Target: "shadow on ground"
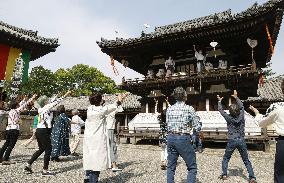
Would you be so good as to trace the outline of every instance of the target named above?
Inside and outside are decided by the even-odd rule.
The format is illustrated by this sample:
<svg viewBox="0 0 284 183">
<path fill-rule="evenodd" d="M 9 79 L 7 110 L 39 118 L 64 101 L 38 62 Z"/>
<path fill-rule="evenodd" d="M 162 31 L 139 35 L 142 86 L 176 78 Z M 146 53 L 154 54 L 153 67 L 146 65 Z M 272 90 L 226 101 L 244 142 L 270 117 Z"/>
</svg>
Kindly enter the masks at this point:
<svg viewBox="0 0 284 183">
<path fill-rule="evenodd" d="M 237 176 L 242 178 L 247 181 L 249 181 L 248 177 L 244 174 L 244 170 L 241 168 L 235 168 L 233 169 L 228 169 L 228 176 Z"/>
</svg>

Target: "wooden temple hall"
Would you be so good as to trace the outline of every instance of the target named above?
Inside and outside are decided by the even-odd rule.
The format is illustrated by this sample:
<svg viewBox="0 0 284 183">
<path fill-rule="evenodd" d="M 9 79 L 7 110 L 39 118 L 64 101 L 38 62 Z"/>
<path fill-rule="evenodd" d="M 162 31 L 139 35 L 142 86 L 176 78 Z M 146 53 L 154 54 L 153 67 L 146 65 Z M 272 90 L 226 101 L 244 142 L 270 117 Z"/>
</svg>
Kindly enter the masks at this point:
<svg viewBox="0 0 284 183">
<path fill-rule="evenodd" d="M 233 90 L 237 90 L 240 98 L 245 101 L 247 105 L 251 104 L 249 99 L 258 97 L 259 88 L 264 86 L 264 78 L 262 70 L 271 59 L 282 21 L 284 8 L 284 0 L 270 0 L 260 6 L 256 3 L 246 10 L 242 12 L 234 14 L 230 10 L 195 19 L 158 27 L 151 33 L 142 32 L 141 36 L 136 38 L 117 38 L 113 41 L 102 38 L 97 43 L 103 52 L 110 56 L 111 61 L 116 60 L 122 64 L 144 75 L 144 77 L 132 79 L 123 78 L 120 88 L 142 97 L 141 102 L 141 113 L 136 115 L 122 131 L 118 136 L 129 137 L 140 138 L 156 138 L 160 135 L 156 131 L 159 127 L 157 116 L 167 106 L 165 99 L 170 96 L 175 87 L 182 86 L 186 89 L 188 96 L 188 103 L 195 108 L 203 123 L 204 140 L 226 141 L 226 123 L 217 110 L 217 94 L 225 97 L 224 103 L 226 107 L 232 102 L 230 98 Z M 269 140 L 267 130 L 259 127 L 250 114 L 246 112 L 246 127 L 245 131 L 247 141 L 261 143 L 267 149 Z"/>
<path fill-rule="evenodd" d="M 22 81 L 27 81 L 28 77 L 29 62 L 37 59 L 51 52 L 54 52 L 59 45 L 58 43 L 58 39 L 52 38 L 46 38 L 39 36 L 37 31 L 28 30 L 16 27 L 0 21 L 0 81 L 6 80 L 10 80 L 13 74 L 13 70 L 16 63 L 16 59 L 21 57 L 24 63 L 24 65 Z"/>
<path fill-rule="evenodd" d="M 142 32 L 141 36 L 136 38 L 117 38 L 114 40 L 109 40 L 102 38 L 97 43 L 103 52 L 124 65 L 144 75 L 144 78 L 128 79 L 124 77 L 120 88 L 143 97 L 142 102 L 142 112 L 155 112 L 155 101 L 150 96 L 156 97 L 159 101 L 157 108 L 159 112 L 165 107 L 164 98 L 170 96 L 175 86 L 183 86 L 187 91 L 189 99 L 189 103 L 194 106 L 197 111 L 213 111 L 217 109 L 217 104 L 216 95 L 230 96 L 234 89 L 238 90 L 239 95 L 241 99 L 245 100 L 249 97 L 256 97 L 259 81 L 262 81 L 262 70 L 271 59 L 273 53 L 283 16 L 284 0 L 271 0 L 262 5 L 254 4 L 249 8 L 242 12 L 234 14 L 230 10 L 195 19 L 163 26 L 156 27 L 154 32 L 148 33 Z M 231 101 L 227 96 L 227 106 Z"/>
</svg>

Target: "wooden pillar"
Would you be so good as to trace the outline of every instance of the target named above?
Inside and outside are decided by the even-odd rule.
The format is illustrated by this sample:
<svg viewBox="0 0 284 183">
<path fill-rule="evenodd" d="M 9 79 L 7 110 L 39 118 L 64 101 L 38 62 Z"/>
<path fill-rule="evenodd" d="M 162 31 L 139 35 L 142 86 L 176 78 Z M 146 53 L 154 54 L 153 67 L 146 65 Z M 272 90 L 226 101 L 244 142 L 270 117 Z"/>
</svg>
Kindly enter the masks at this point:
<svg viewBox="0 0 284 183">
<path fill-rule="evenodd" d="M 124 124 L 124 128 L 125 130 L 127 126 L 128 128 L 128 116 L 126 113 Z M 130 139 L 128 136 L 126 139 L 126 143 L 130 143 Z M 129 128 L 128 131 L 129 133 Z"/>
<path fill-rule="evenodd" d="M 264 152 L 270 152 L 270 142 L 267 131 L 267 127 L 263 128 L 263 134 L 265 138 L 264 147 Z"/>
<path fill-rule="evenodd" d="M 147 102 L 146 105 L 146 113 L 149 113 L 149 107 Z"/>
<path fill-rule="evenodd" d="M 124 126 L 127 127 L 128 125 L 128 115 L 127 114 L 125 115 Z"/>
<path fill-rule="evenodd" d="M 120 120 L 117 125 L 117 144 L 120 144 Z"/>
<path fill-rule="evenodd" d="M 163 109 L 164 111 L 167 107 L 167 103 L 165 102 L 163 102 Z"/>
<path fill-rule="evenodd" d="M 206 111 L 209 111 L 210 109 L 210 105 L 209 100 L 210 99 L 206 98 Z"/>
</svg>

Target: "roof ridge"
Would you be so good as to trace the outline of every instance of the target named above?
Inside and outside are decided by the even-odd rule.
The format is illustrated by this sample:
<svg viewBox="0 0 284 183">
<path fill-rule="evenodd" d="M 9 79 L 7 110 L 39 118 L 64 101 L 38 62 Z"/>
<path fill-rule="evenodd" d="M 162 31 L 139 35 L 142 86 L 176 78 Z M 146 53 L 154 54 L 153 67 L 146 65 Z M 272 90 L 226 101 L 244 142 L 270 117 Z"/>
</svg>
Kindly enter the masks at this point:
<svg viewBox="0 0 284 183">
<path fill-rule="evenodd" d="M 233 21 L 241 21 L 247 18 L 252 18 L 270 12 L 270 11 L 280 7 L 284 10 L 284 0 L 270 0 L 265 3 L 258 5 L 258 3 L 254 3 L 251 7 L 241 12 L 232 14 L 231 9 L 217 13 L 189 20 L 167 25 L 155 27 L 154 31 L 146 34 L 141 34 L 141 37 L 119 38 L 112 40 L 101 38 L 101 41 L 97 41 L 97 43 L 101 48 L 105 47 L 109 47 L 122 46 L 134 43 L 138 41 L 140 43 L 143 41 L 170 34 L 175 34 L 179 32 L 185 32 L 203 27 L 214 26 L 219 24 L 226 23 Z"/>
<path fill-rule="evenodd" d="M 29 35 L 30 39 L 34 38 L 44 42 L 47 43 L 54 44 L 58 44 L 58 38 L 47 38 L 37 35 L 38 31 L 29 30 L 22 28 L 11 25 L 2 21 L 0 21 L 0 27 L 4 27 L 4 29 L 2 28 L 0 28 L 0 31 L 5 31 L 3 32 L 11 33 L 11 31 L 17 32 L 15 33 L 18 34 L 23 34 L 19 36 L 21 37 L 21 38 Z"/>
<path fill-rule="evenodd" d="M 203 20 L 208 19 L 215 17 L 220 17 L 220 15 L 226 15 L 231 17 L 232 15 L 231 9 L 228 9 L 228 10 L 216 13 L 201 17 L 196 18 L 189 20 L 179 22 L 172 24 L 170 24 L 162 26 L 155 27 L 155 31 L 157 31 L 159 29 L 166 29 L 170 28 L 175 27 L 181 24 L 188 24 L 196 22 Z"/>
</svg>

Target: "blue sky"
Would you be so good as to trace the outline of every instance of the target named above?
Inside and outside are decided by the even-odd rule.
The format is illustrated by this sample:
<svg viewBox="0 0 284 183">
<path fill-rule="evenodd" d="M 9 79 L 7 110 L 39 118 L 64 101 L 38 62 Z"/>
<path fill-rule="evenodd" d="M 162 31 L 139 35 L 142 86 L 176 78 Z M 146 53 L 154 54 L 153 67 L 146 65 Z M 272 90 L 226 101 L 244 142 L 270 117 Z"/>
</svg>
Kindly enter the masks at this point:
<svg viewBox="0 0 284 183">
<path fill-rule="evenodd" d="M 200 17 L 230 9 L 235 13 L 245 10 L 253 4 L 256 0 L 178 0 L 138 0 L 124 0 L 120 1 L 114 0 L 36 0 L 11 0 L 7 1 L 1 0 L 0 13 L 1 20 L 7 23 L 20 27 L 33 30 L 38 30 L 40 35 L 46 37 L 58 37 L 61 45 L 55 53 L 51 53 L 31 63 L 31 67 L 41 65 L 54 71 L 60 68 L 67 68 L 80 63 L 87 64 L 96 67 L 119 84 L 124 73 L 126 73 L 126 78 L 134 78 L 140 75 L 129 69 L 124 70 L 122 66 L 117 63 L 117 65 L 120 75 L 116 76 L 113 74 L 109 57 L 102 53 L 96 43 L 102 37 L 110 39 L 114 39 L 116 35 L 115 30 L 119 32 L 116 36 L 126 38 L 140 36 L 144 22 L 152 26 L 146 31 L 153 31 L 154 27 L 178 22 Z M 272 59 L 272 69 L 279 74 L 284 74 L 284 51 L 284 27 L 282 26 L 277 42 L 276 51 Z M 264 0 L 258 0 L 259 5 L 267 1 Z"/>
</svg>

